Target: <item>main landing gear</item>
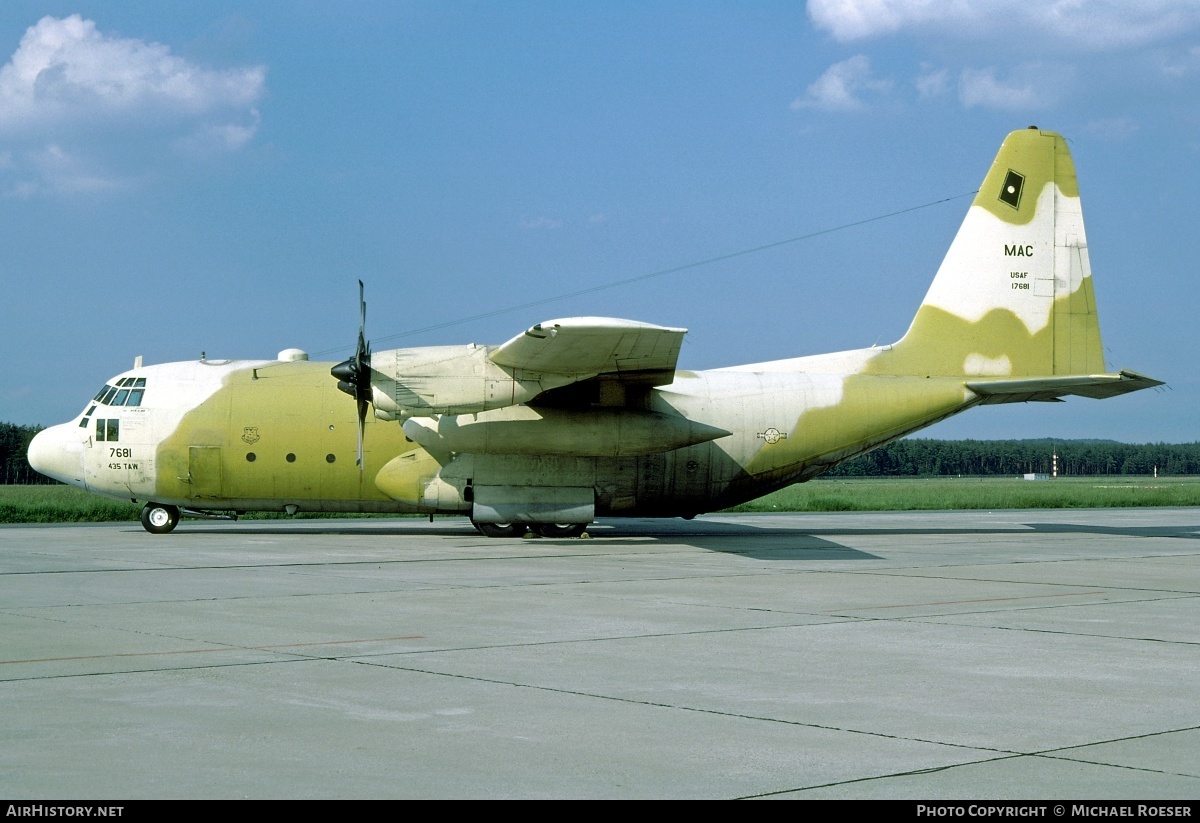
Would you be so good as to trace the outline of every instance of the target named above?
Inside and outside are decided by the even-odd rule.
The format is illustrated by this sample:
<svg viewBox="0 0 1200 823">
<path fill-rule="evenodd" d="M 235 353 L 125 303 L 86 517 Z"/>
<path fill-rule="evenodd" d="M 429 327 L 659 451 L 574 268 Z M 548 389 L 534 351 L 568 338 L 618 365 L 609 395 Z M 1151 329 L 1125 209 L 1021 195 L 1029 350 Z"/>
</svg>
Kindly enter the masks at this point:
<svg viewBox="0 0 1200 823">
<path fill-rule="evenodd" d="M 534 523 L 530 524 L 516 523 L 489 523 L 479 522 L 473 520 L 472 524 L 482 534 L 488 537 L 499 538 L 514 538 L 524 536 L 527 530 L 540 537 L 549 538 L 578 538 L 584 534 L 588 524 L 556 523 Z"/>
<path fill-rule="evenodd" d="M 171 532 L 178 524 L 180 517 L 180 511 L 176 506 L 154 503 L 146 503 L 141 512 L 140 520 L 144 528 L 152 534 L 165 534 Z"/>
</svg>

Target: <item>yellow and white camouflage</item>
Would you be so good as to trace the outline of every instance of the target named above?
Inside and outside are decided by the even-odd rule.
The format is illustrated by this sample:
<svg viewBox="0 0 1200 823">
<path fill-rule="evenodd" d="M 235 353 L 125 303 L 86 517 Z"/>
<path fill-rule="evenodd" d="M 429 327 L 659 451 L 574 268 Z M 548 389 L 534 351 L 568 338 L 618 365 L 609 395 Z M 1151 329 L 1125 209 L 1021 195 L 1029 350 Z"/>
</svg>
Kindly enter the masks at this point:
<svg viewBox="0 0 1200 823">
<path fill-rule="evenodd" d="M 371 414 L 363 423 L 363 467 L 355 466 L 356 410 L 330 379 L 351 364 L 312 363 L 292 349 L 275 361 L 209 361 L 141 367 L 115 377 L 106 388 L 144 384 L 141 405 L 115 407 L 104 390 L 75 421 L 40 432 L 29 449 L 36 470 L 103 495 L 144 502 L 143 522 L 150 531 L 170 531 L 180 514 L 248 510 L 463 513 L 489 536 L 521 535 L 528 528 L 549 536 L 577 534 L 597 516 L 689 516 L 721 509 L 813 477 L 847 459 L 979 404 L 1056 400 L 1068 395 L 1103 398 L 1161 384 L 1134 372 L 1105 370 L 1075 168 L 1062 136 L 1032 127 L 1007 136 L 906 335 L 893 345 L 698 372 L 675 370 L 684 330 L 613 318 L 568 318 L 540 323 L 499 346 L 432 347 L 368 353 Z"/>
</svg>

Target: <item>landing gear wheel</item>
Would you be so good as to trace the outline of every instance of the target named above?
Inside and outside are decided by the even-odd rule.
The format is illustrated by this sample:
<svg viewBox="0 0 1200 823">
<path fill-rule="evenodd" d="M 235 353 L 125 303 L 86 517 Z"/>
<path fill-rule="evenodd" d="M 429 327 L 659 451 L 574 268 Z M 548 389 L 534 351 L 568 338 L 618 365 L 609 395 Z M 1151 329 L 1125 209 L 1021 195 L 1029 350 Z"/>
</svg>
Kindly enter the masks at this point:
<svg viewBox="0 0 1200 823">
<path fill-rule="evenodd" d="M 588 524 L 552 523 L 538 523 L 530 525 L 530 529 L 536 534 L 544 538 L 578 538 L 585 532 Z"/>
<path fill-rule="evenodd" d="M 165 534 L 171 532 L 179 522 L 180 513 L 178 508 L 174 506 L 154 503 L 147 503 L 143 508 L 140 515 L 140 519 L 145 530 L 153 534 Z"/>
<path fill-rule="evenodd" d="M 475 528 L 483 535 L 492 538 L 513 538 L 522 537 L 528 528 L 525 524 L 513 523 L 488 523 L 471 521 Z"/>
</svg>

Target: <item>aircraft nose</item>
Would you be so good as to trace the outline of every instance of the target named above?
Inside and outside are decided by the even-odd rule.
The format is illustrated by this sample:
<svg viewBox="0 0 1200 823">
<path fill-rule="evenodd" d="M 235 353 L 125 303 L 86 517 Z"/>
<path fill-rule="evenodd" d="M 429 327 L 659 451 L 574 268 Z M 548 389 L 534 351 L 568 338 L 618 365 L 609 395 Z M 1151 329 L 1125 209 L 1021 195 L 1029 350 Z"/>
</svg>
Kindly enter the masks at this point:
<svg viewBox="0 0 1200 823">
<path fill-rule="evenodd" d="M 74 427 L 68 424 L 50 427 L 36 434 L 29 446 L 27 456 L 31 467 L 42 474 L 65 483 L 84 487 L 83 456 L 83 446 Z"/>
</svg>

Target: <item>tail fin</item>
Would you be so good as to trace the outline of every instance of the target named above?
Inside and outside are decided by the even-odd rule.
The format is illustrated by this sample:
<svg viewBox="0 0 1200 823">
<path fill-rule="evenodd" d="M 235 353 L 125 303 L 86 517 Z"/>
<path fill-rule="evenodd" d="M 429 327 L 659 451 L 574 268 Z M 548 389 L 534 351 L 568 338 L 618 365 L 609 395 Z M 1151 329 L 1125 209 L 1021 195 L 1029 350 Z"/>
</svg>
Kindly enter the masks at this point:
<svg viewBox="0 0 1200 823">
<path fill-rule="evenodd" d="M 878 365 L 884 373 L 959 376 L 989 379 L 1099 374 L 1105 369 L 1075 169 L 1065 140 L 1059 134 L 1032 128 L 1007 135 L 909 330 Z"/>
</svg>

